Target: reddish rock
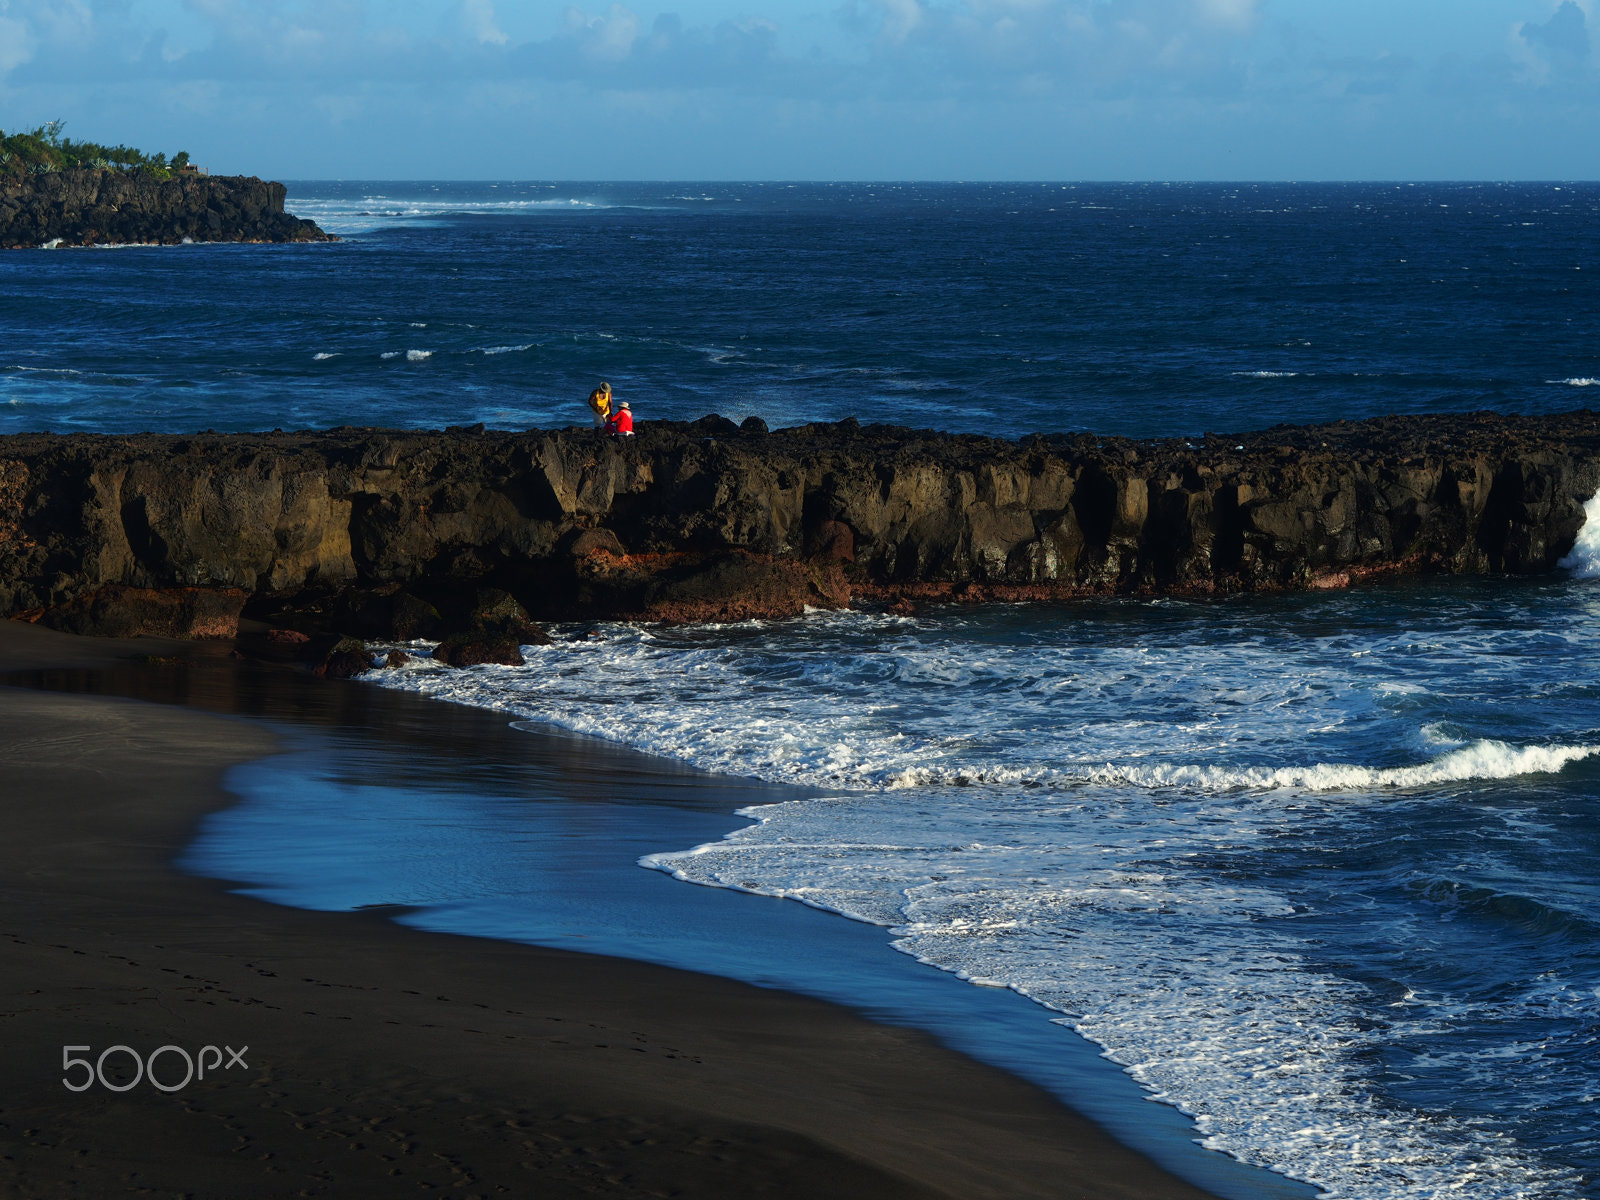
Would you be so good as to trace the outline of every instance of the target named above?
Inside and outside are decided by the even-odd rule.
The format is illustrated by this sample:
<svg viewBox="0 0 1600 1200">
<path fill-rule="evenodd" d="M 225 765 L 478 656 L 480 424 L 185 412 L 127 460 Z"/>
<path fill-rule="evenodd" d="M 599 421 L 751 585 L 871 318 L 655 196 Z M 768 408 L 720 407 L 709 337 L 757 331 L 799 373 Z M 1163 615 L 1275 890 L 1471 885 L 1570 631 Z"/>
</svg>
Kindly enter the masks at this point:
<svg viewBox="0 0 1600 1200">
<path fill-rule="evenodd" d="M 153 589 L 108 585 L 46 610 L 40 620 L 48 627 L 73 633 L 109 637 L 131 637 L 146 636 L 181 639 L 230 639 L 237 636 L 239 617 L 248 596 L 241 589 L 168 588 Z"/>
<path fill-rule="evenodd" d="M 855 558 L 855 534 L 848 524 L 837 520 L 829 520 L 819 524 L 808 540 L 809 557 L 828 562 L 853 562 Z"/>
<path fill-rule="evenodd" d="M 336 679 L 349 679 L 374 669 L 373 656 L 364 643 L 356 639 L 345 638 L 337 642 L 318 665 L 313 669 L 313 673 L 320 677 Z"/>
<path fill-rule="evenodd" d="M 517 639 L 507 635 L 487 633 L 470 633 L 453 636 L 440 643 L 433 652 L 433 658 L 452 667 L 466 667 L 483 664 L 495 664 L 515 666 L 526 665 Z"/>
<path fill-rule="evenodd" d="M 573 558 L 583 558 L 596 553 L 601 553 L 621 558 L 626 555 L 626 550 L 617 535 L 609 529 L 600 528 L 582 530 L 572 540 L 567 551 Z"/>
</svg>

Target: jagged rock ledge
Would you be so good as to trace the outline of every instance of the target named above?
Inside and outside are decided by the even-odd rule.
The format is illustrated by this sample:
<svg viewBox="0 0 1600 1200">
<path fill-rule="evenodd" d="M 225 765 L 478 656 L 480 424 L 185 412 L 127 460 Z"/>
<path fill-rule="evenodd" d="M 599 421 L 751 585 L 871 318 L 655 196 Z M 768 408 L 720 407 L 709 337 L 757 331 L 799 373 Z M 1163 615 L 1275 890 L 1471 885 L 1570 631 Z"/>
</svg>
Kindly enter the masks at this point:
<svg viewBox="0 0 1600 1200">
<path fill-rule="evenodd" d="M 13 249 L 51 245 L 76 246 L 139 243 L 177 244 L 187 240 L 199 242 L 316 242 L 336 240 L 312 222 L 285 213 L 285 185 L 253 177 L 177 174 L 163 181 L 143 172 L 85 168 L 0 178 L 0 248 Z"/>
<path fill-rule="evenodd" d="M 634 439 L 609 440 L 582 429 L 531 432 L 334 430 L 329 432 L 180 436 L 22 435 L 0 438 L 0 612 L 86 633 L 231 636 L 242 612 L 279 647 L 338 636 L 401 638 L 477 632 L 525 642 L 539 636 L 530 619 L 734 620 L 857 603 L 897 606 L 952 600 L 1050 600 L 1109 594 L 1199 594 L 1337 587 L 1388 574 L 1544 573 L 1569 551 L 1600 479 L 1600 414 L 1530 418 L 1484 414 L 1408 417 L 1185 440 L 1144 441 L 1061 435 L 1007 441 L 844 422 L 775 431 L 712 417 L 690 424 L 646 423 Z"/>
</svg>

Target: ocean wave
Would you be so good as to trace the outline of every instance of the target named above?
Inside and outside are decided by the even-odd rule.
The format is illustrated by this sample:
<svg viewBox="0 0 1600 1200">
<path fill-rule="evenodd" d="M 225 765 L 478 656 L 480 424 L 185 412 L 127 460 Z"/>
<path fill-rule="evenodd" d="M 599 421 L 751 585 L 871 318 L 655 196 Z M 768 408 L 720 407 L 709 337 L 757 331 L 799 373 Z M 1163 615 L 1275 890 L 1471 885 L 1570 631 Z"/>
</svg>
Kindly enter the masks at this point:
<svg viewBox="0 0 1600 1200">
<path fill-rule="evenodd" d="M 1242 377 L 1264 379 L 1297 377 L 1303 373 L 1295 371 L 1254 370 L 1256 371 L 1235 371 L 1230 373 L 1236 377 Z"/>
<path fill-rule="evenodd" d="M 792 801 L 743 810 L 756 823 L 691 850 L 647 855 L 639 863 L 687 882 L 790 899 L 889 929 L 899 950 L 971 983 L 1010 988 L 1063 1015 L 1057 1021 L 1098 1044 L 1151 1094 L 1193 1116 L 1206 1145 L 1355 1200 L 1422 1200 L 1470 1187 L 1470 1194 L 1500 1200 L 1570 1200 L 1577 1179 L 1479 1123 L 1409 1110 L 1373 1088 L 1365 1063 L 1389 1051 L 1390 1023 L 1369 1018 L 1373 998 L 1364 986 L 1318 969 L 1314 947 L 1295 935 L 1297 908 L 1275 889 L 1188 863 L 1207 863 L 1278 835 L 1287 814 L 1268 806 L 1228 812 L 1228 820 L 1155 821 L 1149 809 L 1107 797 L 1064 812 L 1057 803 L 946 795 L 927 805 L 881 795 Z M 1449 1006 L 1433 1019 L 1446 1026 L 1457 1009 Z"/>
<path fill-rule="evenodd" d="M 1180 788 L 1212 794 L 1246 789 L 1324 792 L 1417 788 L 1444 783 L 1515 778 L 1519 776 L 1557 773 L 1573 763 L 1600 754 L 1600 745 L 1544 745 L 1518 746 L 1495 740 L 1481 739 L 1425 763 L 1394 767 L 1325 763 L 1308 766 L 1241 767 L 1206 764 L 1105 764 L 1097 768 L 1058 770 L 981 765 L 963 766 L 911 767 L 888 778 L 887 787 L 896 790 L 917 787 L 964 787 L 981 785 L 1068 786 L 1091 784 L 1136 786 L 1145 789 Z"/>
<path fill-rule="evenodd" d="M 313 361 L 323 361 L 341 356 L 341 352 L 316 352 L 313 356 Z"/>
<path fill-rule="evenodd" d="M 1519 644 L 1515 630 L 1489 632 L 1452 626 L 1448 638 L 1420 628 L 1377 639 L 1333 630 L 1321 645 L 1305 641 L 1286 659 L 1279 637 L 1233 628 L 1225 610 L 1210 609 L 1193 632 L 1167 644 L 1126 641 L 1001 646 L 960 640 L 913 619 L 861 613 L 818 613 L 799 622 L 656 632 L 639 627 L 602 626 L 602 634 L 529 649 L 527 668 L 452 672 L 425 659 L 377 678 L 386 684 L 626 743 L 712 771 L 849 791 L 979 786 L 1060 789 L 1100 786 L 1217 794 L 1240 791 L 1353 792 L 1408 789 L 1555 773 L 1600 752 L 1586 737 L 1493 738 L 1437 709 L 1431 671 L 1469 688 L 1493 690 L 1537 644 Z M 1376 743 L 1411 748 L 1410 762 L 1370 762 L 1337 751 Z M 627 726 L 615 725 L 616 705 L 627 705 Z M 1219 617 L 1227 627 L 1205 631 Z"/>
<path fill-rule="evenodd" d="M 1558 567 L 1571 571 L 1575 577 L 1587 579 L 1600 577 L 1600 489 L 1584 505 L 1585 520 L 1579 530 L 1572 551 L 1558 562 Z"/>
<path fill-rule="evenodd" d="M 451 670 L 421 660 L 371 677 L 386 684 L 618 741 L 712 771 L 829 789 L 824 795 L 746 811 L 757 823 L 703 846 L 648 855 L 641 863 L 687 881 L 781 897 L 891 929 L 896 948 L 973 983 L 1011 988 L 1053 1010 L 1158 1098 L 1192 1115 L 1207 1145 L 1359 1200 L 1420 1200 L 1462 1187 L 1493 1200 L 1571 1200 L 1574 1175 L 1517 1146 L 1504 1125 L 1429 1108 L 1377 1068 L 1398 1046 L 1460 1047 L 1449 1022 L 1474 996 L 1426 996 L 1393 1014 L 1383 987 L 1332 968 L 1322 935 L 1339 904 L 1340 861 L 1385 839 L 1415 837 L 1443 814 L 1570 791 L 1550 782 L 1458 793 L 1476 781 L 1545 776 L 1600 755 L 1589 706 L 1529 702 L 1530 677 L 1590 696 L 1598 676 L 1570 646 L 1585 644 L 1593 607 L 1582 586 L 1436 595 L 1397 616 L 1365 597 L 1263 604 L 1109 603 L 1070 621 L 1018 624 L 1013 610 L 952 611 L 920 619 L 852 612 L 708 628 L 554 627 L 555 645 L 525 648 L 528 666 Z M 1407 892 L 1429 921 L 1461 915 L 1562 937 L 1558 915 L 1537 911 L 1533 885 L 1451 894 Z M 1405 946 L 1414 914 L 1364 897 L 1353 918 Z M 1562 1078 L 1525 1063 L 1533 1095 L 1566 1098 Z M 1323 863 L 1334 878 L 1332 897 L 1317 889 Z M 1395 984 L 1425 990 L 1418 968 Z M 1370 762 L 1373 745 L 1404 761 Z M 1441 1108 L 1470 1114 L 1475 1098 Z"/>
<path fill-rule="evenodd" d="M 1600 378 L 1590 377 L 1574 377 L 1557 380 L 1550 380 L 1546 382 L 1555 385 L 1564 385 L 1578 387 L 1600 386 Z"/>
<path fill-rule="evenodd" d="M 1450 918 L 1464 917 L 1506 924 L 1540 937 L 1561 936 L 1576 933 L 1592 938 L 1596 931 L 1595 923 L 1584 915 L 1569 910 L 1554 902 L 1518 892 L 1508 891 L 1444 876 L 1427 876 L 1412 880 L 1410 889 L 1429 903 L 1438 907 Z"/>
<path fill-rule="evenodd" d="M 577 197 L 554 197 L 498 200 L 438 199 L 419 197 L 389 197 L 376 195 L 356 199 L 316 197 L 292 197 L 287 206 L 297 216 L 313 220 L 329 232 L 364 232 L 391 225 L 420 224 L 458 216 L 510 216 L 551 212 L 603 210 L 613 206 L 600 199 Z"/>
<path fill-rule="evenodd" d="M 432 356 L 435 351 L 420 349 L 407 349 L 405 356 L 408 362 L 417 362 L 424 361 Z"/>
</svg>

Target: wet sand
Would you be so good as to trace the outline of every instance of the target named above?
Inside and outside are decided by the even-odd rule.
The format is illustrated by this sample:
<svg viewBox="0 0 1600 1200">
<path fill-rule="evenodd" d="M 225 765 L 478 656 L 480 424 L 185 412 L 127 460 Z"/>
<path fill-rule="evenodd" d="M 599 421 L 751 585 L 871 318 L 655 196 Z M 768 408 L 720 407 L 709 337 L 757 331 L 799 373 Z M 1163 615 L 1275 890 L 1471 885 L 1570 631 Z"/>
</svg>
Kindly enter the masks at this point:
<svg viewBox="0 0 1600 1200">
<path fill-rule="evenodd" d="M 612 958 L 420 931 L 395 924 L 383 913 L 313 913 L 261 903 L 171 867 L 205 814 L 231 803 L 218 781 L 226 767 L 273 751 L 273 733 L 258 722 L 116 697 L 0 689 L 4 839 L 0 838 L 0 1193 L 12 1195 L 381 1196 L 446 1189 L 451 1195 L 1119 1197 L 1203 1197 L 1031 1085 L 944 1048 L 926 1036 L 788 993 Z M 166 1094 L 143 1082 L 121 1095 L 96 1085 L 76 1095 L 63 1087 L 62 1046 L 185 1047 L 247 1047 L 245 1062 Z M 0 621 L 0 671 L 94 667 L 139 655 L 194 657 L 205 686 L 238 695 L 251 679 L 221 648 L 90 641 Z M 313 704 L 359 685 L 305 684 Z M 183 1077 L 183 1062 L 169 1051 L 158 1067 L 166 1083 Z M 113 1083 L 126 1054 L 107 1060 Z"/>
</svg>

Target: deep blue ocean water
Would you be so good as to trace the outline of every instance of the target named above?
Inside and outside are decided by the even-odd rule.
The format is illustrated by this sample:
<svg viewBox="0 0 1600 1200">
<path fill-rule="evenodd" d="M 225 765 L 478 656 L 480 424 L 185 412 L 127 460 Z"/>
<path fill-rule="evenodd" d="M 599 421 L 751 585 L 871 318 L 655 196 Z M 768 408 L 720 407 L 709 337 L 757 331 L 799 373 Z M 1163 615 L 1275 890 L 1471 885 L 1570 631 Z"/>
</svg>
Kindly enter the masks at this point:
<svg viewBox="0 0 1600 1200">
<path fill-rule="evenodd" d="M 1600 374 L 1600 185 L 874 185 L 444 184 L 291 183 L 289 208 L 350 239 L 332 246 L 139 248 L 7 255 L 0 262 L 0 429 L 224 430 L 372 425 L 565 425 L 583 418 L 582 397 L 603 377 L 646 419 L 759 414 L 775 425 L 854 416 L 934 428 L 1006 434 L 1067 429 L 1142 436 L 1235 431 L 1281 423 L 1436 410 L 1562 411 L 1583 406 Z"/>
<path fill-rule="evenodd" d="M 1311 596 L 813 615 L 777 625 L 569 630 L 520 669 L 411 667 L 372 676 L 378 682 L 618 742 L 713 771 L 809 789 L 660 846 L 593 833 L 597 851 L 641 859 L 644 877 L 790 898 L 883 927 L 897 948 L 934 970 L 1036 999 L 1040 1056 L 1072 1054 L 1053 1020 L 1088 1039 L 1150 1094 L 1191 1115 L 1207 1146 L 1359 1200 L 1460 1196 L 1570 1200 L 1597 1195 L 1600 1160 L 1600 539 L 1550 579 L 1428 582 Z M 602 377 L 648 419 L 760 415 L 775 425 L 855 417 L 1004 435 L 1058 429 L 1164 436 L 1390 413 L 1482 409 L 1549 413 L 1583 406 L 1600 376 L 1600 185 L 581 185 L 292 184 L 289 207 L 347 238 L 336 246 L 135 248 L 0 255 L 0 428 L 135 431 L 476 423 L 505 427 L 586 423 L 582 397 Z M 284 900 L 322 907 L 407 902 L 433 927 L 542 941 L 553 937 L 528 860 L 544 834 L 501 795 L 447 794 L 376 810 L 357 786 L 323 792 L 314 812 L 270 770 L 239 784 L 248 803 L 212 823 L 193 863 Z M 723 946 L 700 966 L 754 977 L 766 969 Z M 599 943 L 626 941 L 599 904 L 589 911 Z"/>
</svg>

